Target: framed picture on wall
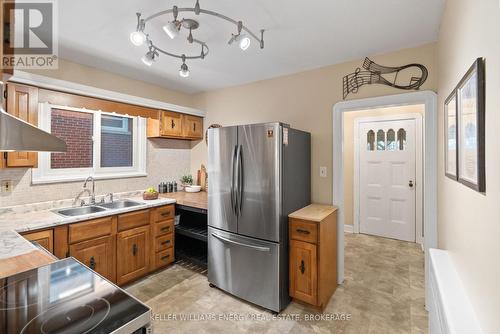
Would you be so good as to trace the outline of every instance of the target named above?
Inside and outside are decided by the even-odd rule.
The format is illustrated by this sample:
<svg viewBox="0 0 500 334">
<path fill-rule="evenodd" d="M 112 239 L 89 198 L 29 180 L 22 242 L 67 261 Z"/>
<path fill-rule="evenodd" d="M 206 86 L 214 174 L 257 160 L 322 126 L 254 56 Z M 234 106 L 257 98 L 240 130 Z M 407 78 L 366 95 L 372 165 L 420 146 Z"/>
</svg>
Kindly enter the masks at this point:
<svg viewBox="0 0 500 334">
<path fill-rule="evenodd" d="M 458 85 L 456 90 L 457 94 L 457 106 L 458 144 L 458 181 L 465 185 L 480 192 L 485 192 L 486 188 L 485 175 L 485 72 L 484 59 L 478 58 L 467 72 Z"/>
<path fill-rule="evenodd" d="M 445 101 L 444 109 L 445 113 L 444 121 L 445 137 L 444 146 L 445 144 L 445 175 L 450 178 L 454 180 L 458 180 L 458 168 L 457 170 L 458 162 L 457 137 L 457 92 L 455 89 Z"/>
</svg>

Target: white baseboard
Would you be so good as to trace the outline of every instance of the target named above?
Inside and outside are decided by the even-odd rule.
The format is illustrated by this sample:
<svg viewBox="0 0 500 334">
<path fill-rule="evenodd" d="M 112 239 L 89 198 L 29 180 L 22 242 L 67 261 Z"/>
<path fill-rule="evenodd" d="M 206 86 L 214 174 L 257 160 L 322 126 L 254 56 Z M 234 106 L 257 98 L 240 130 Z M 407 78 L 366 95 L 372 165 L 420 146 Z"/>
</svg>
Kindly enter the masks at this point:
<svg viewBox="0 0 500 334">
<path fill-rule="evenodd" d="M 344 232 L 347 233 L 354 233 L 353 226 L 354 225 L 349 225 L 345 224 L 344 227 Z"/>
</svg>

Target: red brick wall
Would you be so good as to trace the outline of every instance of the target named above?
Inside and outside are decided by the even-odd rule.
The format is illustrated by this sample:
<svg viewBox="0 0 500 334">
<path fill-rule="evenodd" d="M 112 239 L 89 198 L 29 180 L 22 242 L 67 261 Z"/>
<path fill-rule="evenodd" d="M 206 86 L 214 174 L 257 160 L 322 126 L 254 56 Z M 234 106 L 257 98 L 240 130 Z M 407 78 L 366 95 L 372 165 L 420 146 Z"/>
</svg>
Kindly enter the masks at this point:
<svg viewBox="0 0 500 334">
<path fill-rule="evenodd" d="M 111 133 L 101 132 L 101 167 L 121 167 L 132 166 L 133 162 L 132 151 L 132 133 L 126 134 Z"/>
<path fill-rule="evenodd" d="M 67 153 L 51 153 L 51 168 L 81 168 L 92 167 L 93 163 L 93 143 L 92 139 L 93 133 L 93 114 L 56 109 L 52 109 L 51 118 L 51 130 L 52 134 L 65 141 L 67 145 Z"/>
</svg>

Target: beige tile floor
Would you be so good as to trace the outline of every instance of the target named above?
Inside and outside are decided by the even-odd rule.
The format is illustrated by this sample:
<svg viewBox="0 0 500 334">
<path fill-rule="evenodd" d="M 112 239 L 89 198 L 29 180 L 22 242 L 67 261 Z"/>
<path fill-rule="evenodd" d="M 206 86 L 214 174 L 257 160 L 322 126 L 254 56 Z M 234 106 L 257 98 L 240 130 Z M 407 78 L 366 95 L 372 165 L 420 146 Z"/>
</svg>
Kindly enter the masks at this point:
<svg viewBox="0 0 500 334">
<path fill-rule="evenodd" d="M 360 334 L 370 333 L 427 333 L 427 313 L 424 308 L 424 257 L 419 245 L 388 239 L 358 234 L 345 234 L 345 283 L 339 286 L 324 311 L 322 319 L 320 313 L 306 306 L 292 302 L 281 314 L 281 319 L 275 319 L 271 313 L 226 294 L 220 290 L 209 287 L 206 276 L 178 265 L 174 265 L 128 287 L 128 291 L 151 307 L 156 318 L 153 322 L 155 334 L 172 333 L 352 333 Z"/>
</svg>

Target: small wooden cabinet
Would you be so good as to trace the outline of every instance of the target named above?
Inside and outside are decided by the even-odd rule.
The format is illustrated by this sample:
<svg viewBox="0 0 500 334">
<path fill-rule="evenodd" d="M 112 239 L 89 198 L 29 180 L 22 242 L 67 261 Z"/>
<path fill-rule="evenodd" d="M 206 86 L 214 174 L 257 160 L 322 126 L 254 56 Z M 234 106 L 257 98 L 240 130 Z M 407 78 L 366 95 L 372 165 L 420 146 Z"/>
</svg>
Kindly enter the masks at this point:
<svg viewBox="0 0 500 334">
<path fill-rule="evenodd" d="M 203 139 L 203 118 L 195 116 L 182 114 L 174 112 L 159 110 L 156 118 L 148 118 L 147 131 L 147 138 L 170 138 L 175 139 L 198 140 Z"/>
<path fill-rule="evenodd" d="M 50 252 L 53 253 L 53 231 L 51 228 L 50 230 L 46 230 L 35 232 L 26 233 L 22 233 L 22 236 L 27 240 L 36 242 Z"/>
<path fill-rule="evenodd" d="M 289 280 L 290 285 L 289 290 L 290 296 L 296 300 L 304 302 L 323 309 L 335 291 L 337 284 L 337 258 L 336 207 L 312 204 L 289 215 L 289 237 L 290 241 L 289 248 Z"/>
<path fill-rule="evenodd" d="M 149 272 L 149 262 L 150 254 L 149 250 L 150 242 L 150 226 L 145 226 L 118 233 L 117 238 L 117 253 L 119 256 L 117 263 L 117 284 L 123 284 L 143 276 Z"/>
<path fill-rule="evenodd" d="M 187 138 L 198 139 L 203 139 L 203 122 L 202 118 L 194 116 L 188 115 L 183 115 L 183 136 Z"/>
<path fill-rule="evenodd" d="M 91 269 L 112 281 L 115 281 L 114 266 L 115 262 L 114 259 L 115 255 L 114 248 L 114 238 L 111 236 L 104 236 L 91 240 L 85 241 L 70 245 L 70 255 L 74 257 Z"/>
<path fill-rule="evenodd" d="M 19 84 L 9 83 L 7 85 L 7 98 L 6 111 L 16 117 L 36 126 L 38 126 L 38 88 Z M 8 152 L 3 165 L 6 167 L 37 167 L 37 152 Z"/>
<path fill-rule="evenodd" d="M 57 234 L 58 242 L 64 242 L 59 235 L 61 233 L 67 233 L 68 251 L 68 255 L 75 258 L 87 266 L 91 269 L 112 281 L 116 280 L 115 268 L 116 264 L 115 255 L 115 237 L 113 233 L 114 217 L 106 217 L 104 218 L 96 219 L 70 225 L 66 230 L 60 229 L 56 230 Z"/>
<path fill-rule="evenodd" d="M 182 131 L 182 115 L 173 112 L 164 111 L 160 113 L 160 132 L 161 136 L 170 137 L 181 137 L 183 132 Z"/>
</svg>

